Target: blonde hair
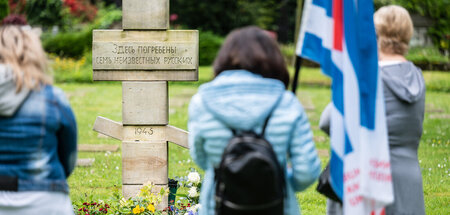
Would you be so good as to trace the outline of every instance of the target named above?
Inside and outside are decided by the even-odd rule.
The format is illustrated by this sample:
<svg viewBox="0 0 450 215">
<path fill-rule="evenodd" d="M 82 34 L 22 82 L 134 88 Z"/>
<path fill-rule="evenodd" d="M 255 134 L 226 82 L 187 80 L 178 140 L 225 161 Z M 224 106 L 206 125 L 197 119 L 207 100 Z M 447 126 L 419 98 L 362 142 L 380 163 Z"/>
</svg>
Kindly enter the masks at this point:
<svg viewBox="0 0 450 215">
<path fill-rule="evenodd" d="M 0 28 L 0 62 L 12 68 L 16 84 L 16 90 L 20 91 L 24 86 L 30 89 L 39 89 L 40 85 L 45 84 L 51 84 L 51 79 L 46 75 L 47 65 L 46 61 L 47 59 L 39 38 L 37 34 L 27 29 L 22 29 L 22 27 L 13 25 L 8 25 Z"/>
<path fill-rule="evenodd" d="M 374 21 L 378 39 L 378 46 L 381 51 L 387 54 L 395 54 L 404 55 L 407 53 L 409 46 L 409 42 L 413 34 L 413 24 L 410 16 L 408 12 L 405 8 L 399 6 L 393 5 L 382 7 L 375 12 L 374 17 Z"/>
</svg>

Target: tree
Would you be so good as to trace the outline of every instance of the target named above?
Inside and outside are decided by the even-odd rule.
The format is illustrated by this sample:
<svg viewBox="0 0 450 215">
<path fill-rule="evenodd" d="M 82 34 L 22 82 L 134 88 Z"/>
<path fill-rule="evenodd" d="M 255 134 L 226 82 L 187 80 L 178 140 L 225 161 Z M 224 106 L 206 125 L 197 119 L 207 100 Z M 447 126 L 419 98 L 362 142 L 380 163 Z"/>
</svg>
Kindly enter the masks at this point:
<svg viewBox="0 0 450 215">
<path fill-rule="evenodd" d="M 9 4 L 8 0 L 0 0 L 0 22 L 4 18 L 9 15 Z"/>
<path fill-rule="evenodd" d="M 117 6 L 117 7 L 121 7 L 122 5 L 122 0 L 91 0 L 91 1 L 92 4 L 96 4 L 100 2 L 104 2 L 106 5 L 110 5 L 113 4 Z"/>
<path fill-rule="evenodd" d="M 170 4 L 171 6 L 171 13 L 177 14 L 179 18 L 178 21 L 183 25 L 189 28 L 193 28 L 203 30 L 210 30 L 217 34 L 224 35 L 228 33 L 232 29 L 240 26 L 241 19 L 242 17 L 236 16 L 240 10 L 238 6 L 238 1 L 222 0 L 199 0 L 195 1 L 189 0 L 171 0 Z"/>
<path fill-rule="evenodd" d="M 179 18 L 177 22 L 189 28 L 193 28 L 202 30 L 211 31 L 217 34 L 224 36 L 232 30 L 236 28 L 248 25 L 255 25 L 267 30 L 277 31 L 280 41 L 285 42 L 291 41 L 294 37 L 296 0 L 207 0 L 199 0 L 195 1 L 189 0 L 171 0 L 171 13 L 177 14 Z"/>
<path fill-rule="evenodd" d="M 278 40 L 283 43 L 292 43 L 296 37 L 295 32 L 296 16 L 297 0 L 281 0 L 280 2 L 279 0 L 278 15 L 276 24 L 277 28 Z"/>
<path fill-rule="evenodd" d="M 32 25 L 39 25 L 45 27 L 50 27 L 56 25 L 62 25 L 63 20 L 62 11 L 62 0 L 48 0 L 44 1 L 40 0 L 27 0 L 25 7 L 25 11 L 27 16 L 28 22 Z"/>
</svg>

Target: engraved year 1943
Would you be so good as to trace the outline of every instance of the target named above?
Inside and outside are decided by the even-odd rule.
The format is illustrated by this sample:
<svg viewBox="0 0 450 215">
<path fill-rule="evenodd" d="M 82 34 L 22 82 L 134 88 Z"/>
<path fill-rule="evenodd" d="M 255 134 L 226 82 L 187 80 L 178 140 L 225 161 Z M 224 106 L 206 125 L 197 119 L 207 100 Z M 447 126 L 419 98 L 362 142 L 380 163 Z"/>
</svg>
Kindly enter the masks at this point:
<svg viewBox="0 0 450 215">
<path fill-rule="evenodd" d="M 143 128 L 139 127 L 137 128 L 135 128 L 135 135 L 146 135 L 150 136 L 153 135 L 154 131 L 153 133 L 153 129 L 148 127 L 149 128 L 145 127 Z"/>
</svg>

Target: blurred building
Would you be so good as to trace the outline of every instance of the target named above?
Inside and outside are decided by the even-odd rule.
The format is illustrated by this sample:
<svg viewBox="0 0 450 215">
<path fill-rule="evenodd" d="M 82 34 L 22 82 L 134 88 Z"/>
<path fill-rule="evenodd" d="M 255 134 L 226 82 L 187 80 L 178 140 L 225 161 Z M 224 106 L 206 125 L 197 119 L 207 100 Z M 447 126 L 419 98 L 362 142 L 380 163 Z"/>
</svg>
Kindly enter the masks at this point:
<svg viewBox="0 0 450 215">
<path fill-rule="evenodd" d="M 417 14 L 412 14 L 411 17 L 413 22 L 414 28 L 414 33 L 412 38 L 410 42 L 410 46 L 415 47 L 419 46 L 420 47 L 428 46 L 432 46 L 433 44 L 431 37 L 428 34 L 428 30 L 433 24 L 432 20 L 428 18 L 421 16 Z"/>
</svg>

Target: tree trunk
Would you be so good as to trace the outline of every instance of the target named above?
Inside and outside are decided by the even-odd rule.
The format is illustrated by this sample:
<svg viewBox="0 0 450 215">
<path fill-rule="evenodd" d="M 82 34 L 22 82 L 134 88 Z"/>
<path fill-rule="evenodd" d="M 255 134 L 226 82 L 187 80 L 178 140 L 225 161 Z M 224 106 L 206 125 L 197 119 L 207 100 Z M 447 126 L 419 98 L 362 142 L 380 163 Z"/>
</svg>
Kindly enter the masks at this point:
<svg viewBox="0 0 450 215">
<path fill-rule="evenodd" d="M 296 23 L 294 39 L 295 43 L 293 44 L 297 45 L 301 22 L 303 9 L 303 0 L 297 0 L 297 4 L 296 19 Z"/>
<path fill-rule="evenodd" d="M 280 4 L 282 4 L 281 5 L 278 12 L 279 16 L 277 22 L 278 29 L 277 30 L 278 41 L 282 43 L 288 43 L 290 39 L 289 36 L 289 19 L 291 14 L 289 14 L 289 3 L 288 5 L 289 0 L 282 0 Z"/>
</svg>

